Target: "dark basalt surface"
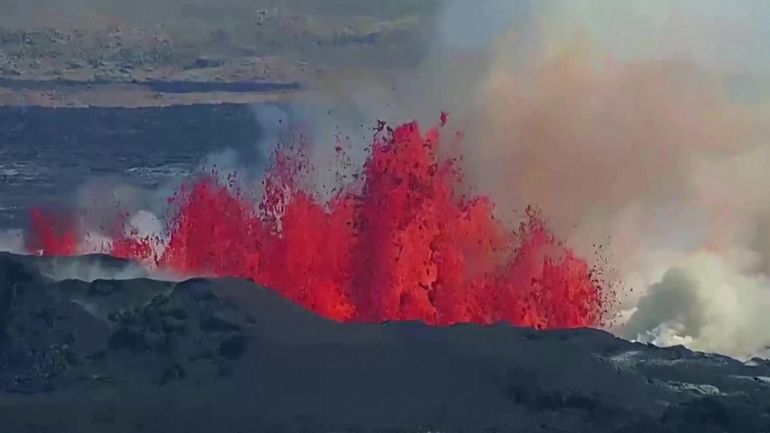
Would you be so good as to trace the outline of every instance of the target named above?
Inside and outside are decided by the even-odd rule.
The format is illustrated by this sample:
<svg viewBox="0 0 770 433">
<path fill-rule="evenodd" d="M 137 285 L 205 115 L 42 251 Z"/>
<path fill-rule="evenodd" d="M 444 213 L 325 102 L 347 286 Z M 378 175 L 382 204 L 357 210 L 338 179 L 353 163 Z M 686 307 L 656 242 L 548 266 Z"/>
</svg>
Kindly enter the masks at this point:
<svg viewBox="0 0 770 433">
<path fill-rule="evenodd" d="M 346 325 L 328 322 L 253 284 L 238 280 L 193 280 L 177 283 L 138 279 L 131 280 L 53 281 L 74 269 L 98 268 L 95 276 L 131 273 L 133 264 L 100 256 L 56 260 L 0 254 L 0 431 L 13 432 L 410 432 L 755 432 L 770 431 L 770 364 L 757 360 L 745 363 L 719 356 L 691 352 L 683 348 L 663 349 L 626 342 L 598 330 L 539 332 L 505 326 L 484 327 L 468 325 L 432 329 L 419 324 Z"/>
</svg>

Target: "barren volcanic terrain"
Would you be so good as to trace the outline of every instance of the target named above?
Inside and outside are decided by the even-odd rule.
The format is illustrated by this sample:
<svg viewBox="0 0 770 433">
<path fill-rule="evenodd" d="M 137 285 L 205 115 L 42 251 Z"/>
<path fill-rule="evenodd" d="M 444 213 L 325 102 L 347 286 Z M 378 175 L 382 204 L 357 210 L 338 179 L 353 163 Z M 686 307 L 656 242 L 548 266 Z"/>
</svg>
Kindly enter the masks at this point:
<svg viewBox="0 0 770 433">
<path fill-rule="evenodd" d="M 174 283 L 142 279 L 139 266 L 98 255 L 64 260 L 5 255 L 0 256 L 0 414 L 6 432 L 250 432 L 497 431 L 538 432 L 767 432 L 770 365 L 759 360 L 745 364 L 724 357 L 694 353 L 682 348 L 664 349 L 626 342 L 601 331 L 583 330 L 541 332 L 507 326 L 480 327 L 472 324 L 437 329 L 414 323 L 371 325 L 340 324 L 321 319 L 267 290 L 241 280 L 196 280 Z M 97 280 L 119 272 L 139 280 Z M 94 281 L 88 282 L 56 279 L 75 277 Z"/>
<path fill-rule="evenodd" d="M 278 1 L 270 0 L 249 1 L 231 0 L 212 3 L 199 0 L 167 0 L 132 2 L 130 6 L 117 1 L 67 0 L 50 4 L 38 1 L 1 0 L 0 9 L 0 105 L 81 106 L 154 106 L 222 102 L 247 103 L 289 98 L 303 86 L 348 69 L 408 67 L 419 59 L 421 45 L 415 43 L 430 25 L 427 15 L 439 5 L 437 0 L 388 2 L 387 6 L 376 3 L 342 0 L 320 4 L 307 0 Z"/>
</svg>

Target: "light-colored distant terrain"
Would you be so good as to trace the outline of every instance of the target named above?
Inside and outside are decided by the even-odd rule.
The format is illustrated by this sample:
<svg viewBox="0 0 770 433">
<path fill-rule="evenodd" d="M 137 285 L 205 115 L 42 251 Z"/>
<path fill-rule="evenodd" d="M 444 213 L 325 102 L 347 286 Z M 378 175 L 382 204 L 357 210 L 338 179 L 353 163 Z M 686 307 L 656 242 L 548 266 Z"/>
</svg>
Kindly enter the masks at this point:
<svg viewBox="0 0 770 433">
<path fill-rule="evenodd" d="M 157 105 L 204 102 L 244 102 L 284 98 L 317 80 L 345 69 L 409 67 L 419 59 L 431 26 L 431 17 L 441 0 L 401 0 L 382 2 L 347 0 L 218 0 L 140 0 L 129 2 L 114 0 L 0 0 L 0 105 L 80 106 Z M 265 82 L 297 85 L 288 89 L 222 91 L 215 86 L 194 91 L 160 91 L 144 84 L 158 82 L 235 83 Z"/>
</svg>

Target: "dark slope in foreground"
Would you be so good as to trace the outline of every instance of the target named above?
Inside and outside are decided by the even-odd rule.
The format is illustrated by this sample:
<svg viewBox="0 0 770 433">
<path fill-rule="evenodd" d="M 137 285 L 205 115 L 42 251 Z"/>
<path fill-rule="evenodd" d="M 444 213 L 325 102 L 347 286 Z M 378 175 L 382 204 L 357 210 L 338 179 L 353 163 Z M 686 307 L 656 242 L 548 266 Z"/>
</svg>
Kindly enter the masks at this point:
<svg viewBox="0 0 770 433">
<path fill-rule="evenodd" d="M 124 275 L 135 271 L 130 264 L 102 257 L 80 258 L 53 262 L 48 259 L 0 255 L 0 430 L 4 432 L 247 432 L 490 431 L 534 431 L 743 432 L 770 431 L 770 364 L 740 362 L 677 348 L 668 350 L 628 343 L 596 330 L 540 332 L 503 326 L 487 328 L 469 325 L 438 329 L 415 324 L 343 325 L 321 320 L 256 285 L 236 280 L 193 280 L 177 284 L 143 279 L 120 281 L 51 281 L 45 277 L 54 269 L 75 269 L 87 259 L 105 272 L 121 270 Z"/>
</svg>

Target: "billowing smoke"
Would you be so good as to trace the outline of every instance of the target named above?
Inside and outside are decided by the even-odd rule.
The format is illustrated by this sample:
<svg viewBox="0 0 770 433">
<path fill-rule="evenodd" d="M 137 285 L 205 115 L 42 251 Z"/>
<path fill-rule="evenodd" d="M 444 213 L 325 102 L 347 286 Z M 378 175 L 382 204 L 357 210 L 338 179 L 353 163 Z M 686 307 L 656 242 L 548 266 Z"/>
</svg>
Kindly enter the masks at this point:
<svg viewBox="0 0 770 433">
<path fill-rule="evenodd" d="M 481 2 L 451 1 L 438 18 L 431 48 L 419 69 L 386 76 L 348 77 L 322 89 L 338 104 L 353 107 L 330 118 L 310 114 L 318 143 L 329 143 L 328 125 L 411 118 L 434 124 L 438 110 L 448 110 L 452 127 L 465 132 L 461 150 L 466 173 L 474 188 L 493 196 L 503 219 L 530 203 L 539 207 L 557 233 L 585 256 L 592 256 L 600 245 L 619 282 L 614 331 L 623 336 L 664 345 L 685 344 L 696 349 L 745 356 L 762 353 L 770 343 L 770 329 L 764 318 L 770 301 L 767 273 L 770 267 L 770 125 L 766 100 L 770 59 L 763 50 L 770 7 L 762 2 L 686 1 L 613 2 L 608 0 L 570 1 L 501 0 Z"/>
<path fill-rule="evenodd" d="M 661 280 L 650 288 L 648 293 L 637 302 L 636 311 L 626 324 L 625 335 L 636 336 L 640 341 L 663 345 L 682 344 L 697 350 L 713 351 L 741 356 L 766 354 L 768 347 L 767 329 L 770 329 L 770 317 L 767 313 L 770 308 L 770 298 L 767 294 L 770 282 L 766 276 L 750 274 L 745 267 L 752 259 L 707 252 L 697 252 L 680 264 L 666 271 Z"/>
<path fill-rule="evenodd" d="M 496 2 L 494 13 L 464 1 L 454 2 L 446 12 L 439 52 L 447 69 L 435 68 L 435 58 L 428 61 L 434 81 L 447 86 L 437 99 L 423 93 L 421 103 L 438 101 L 455 114 L 455 126 L 465 130 L 464 155 L 468 175 L 479 189 L 494 196 L 503 215 L 528 203 L 540 207 L 556 231 L 586 256 L 598 245 L 606 245 L 610 265 L 617 269 L 623 284 L 616 309 L 619 315 L 615 331 L 626 337 L 667 345 L 683 343 L 700 350 L 711 350 L 741 357 L 759 353 L 770 343 L 770 324 L 767 320 L 770 292 L 765 273 L 770 269 L 770 170 L 770 127 L 763 82 L 770 58 L 762 49 L 770 7 L 761 2 L 689 1 L 618 2 L 598 1 Z M 493 38 L 462 18 L 488 15 L 507 20 L 508 26 L 481 26 L 494 32 Z M 474 50 L 472 42 L 491 41 Z M 468 67 L 466 56 L 476 60 Z"/>
<path fill-rule="evenodd" d="M 770 344 L 770 328 L 765 317 L 770 305 L 770 177 L 770 124 L 767 98 L 770 81 L 770 58 L 763 49 L 770 6 L 760 1 L 735 2 L 711 0 L 629 2 L 552 0 L 546 1 L 512 0 L 477 2 L 452 0 L 439 17 L 430 51 L 419 70 L 389 77 L 346 79 L 342 95 L 366 115 L 392 120 L 406 116 L 433 123 L 438 109 L 450 111 L 452 127 L 463 131 L 462 153 L 466 175 L 476 189 L 493 196 L 503 219 L 531 203 L 541 209 L 558 235 L 588 258 L 600 248 L 618 278 L 615 332 L 628 338 L 664 345 L 685 344 L 693 348 L 743 357 L 764 353 Z"/>
</svg>

